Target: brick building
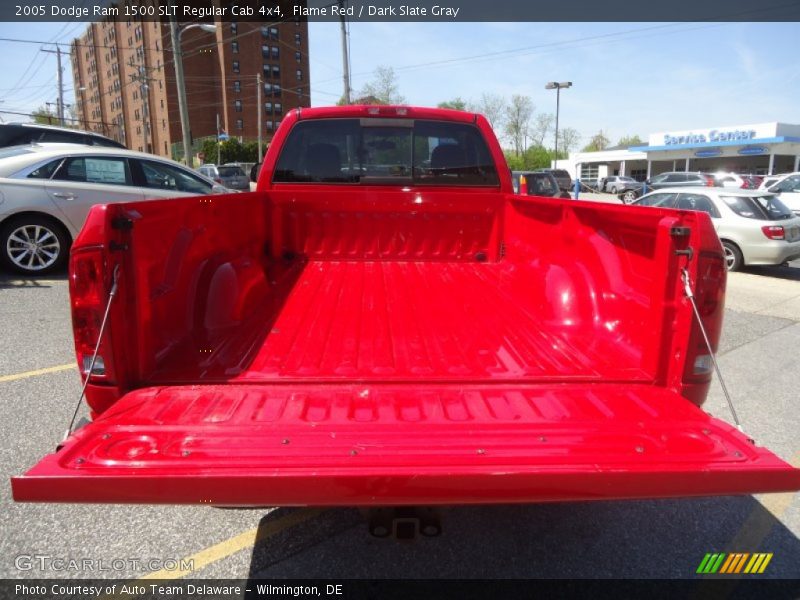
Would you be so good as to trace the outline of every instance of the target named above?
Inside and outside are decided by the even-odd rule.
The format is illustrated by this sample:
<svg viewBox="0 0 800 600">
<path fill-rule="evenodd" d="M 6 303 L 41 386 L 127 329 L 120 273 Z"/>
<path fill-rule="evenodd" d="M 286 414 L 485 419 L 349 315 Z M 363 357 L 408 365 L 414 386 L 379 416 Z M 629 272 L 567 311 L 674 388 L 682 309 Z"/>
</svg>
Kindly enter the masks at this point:
<svg viewBox="0 0 800 600">
<path fill-rule="evenodd" d="M 298 106 L 309 106 L 310 97 L 307 22 L 291 20 L 279 23 L 263 22 L 218 22 L 214 33 L 195 28 L 187 30 L 182 37 L 183 59 L 190 124 L 193 140 L 217 134 L 217 114 L 222 129 L 231 136 L 249 140 L 257 140 L 258 110 L 262 113 L 262 139 L 267 142 L 286 111 Z M 71 49 L 76 111 L 83 127 L 109 136 L 125 144 L 128 148 L 175 158 L 182 156 L 182 138 L 175 73 L 173 66 L 169 23 L 133 20 L 95 22 L 89 25 L 83 36 L 74 40 Z M 256 98 L 260 80 L 261 107 Z"/>
</svg>

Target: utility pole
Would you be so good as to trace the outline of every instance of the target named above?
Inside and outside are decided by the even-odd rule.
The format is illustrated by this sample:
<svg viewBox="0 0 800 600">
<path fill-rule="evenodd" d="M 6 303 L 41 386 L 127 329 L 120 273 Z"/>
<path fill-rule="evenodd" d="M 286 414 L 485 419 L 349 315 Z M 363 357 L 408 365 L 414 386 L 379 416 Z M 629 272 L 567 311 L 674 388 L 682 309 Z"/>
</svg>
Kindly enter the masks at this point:
<svg viewBox="0 0 800 600">
<path fill-rule="evenodd" d="M 341 35 L 342 43 L 343 66 L 344 96 L 345 104 L 349 105 L 351 102 L 350 75 L 349 70 L 349 54 L 347 37 L 346 20 L 344 13 L 343 0 L 337 0 L 340 8 Z"/>
<path fill-rule="evenodd" d="M 546 84 L 545 89 L 556 89 L 557 95 L 557 104 L 555 124 L 555 156 L 554 167 L 557 166 L 558 158 L 558 135 L 559 123 L 560 101 L 560 90 L 572 87 L 572 82 L 557 82 L 553 81 Z"/>
<path fill-rule="evenodd" d="M 257 80 L 257 111 L 258 115 L 257 122 L 258 146 L 258 153 L 257 162 L 261 162 L 263 157 L 262 150 L 262 124 L 263 112 L 261 92 L 261 74 L 258 72 L 256 76 Z"/>
<path fill-rule="evenodd" d="M 64 107 L 64 93 L 63 78 L 62 55 L 60 46 L 56 45 L 56 50 L 49 50 L 41 49 L 42 52 L 56 54 L 57 58 L 57 84 L 58 90 L 57 113 L 61 127 L 65 126 Z"/>
<path fill-rule="evenodd" d="M 145 152 L 152 153 L 153 147 L 153 141 L 149 105 L 149 82 L 154 80 L 148 77 L 147 68 L 143 65 L 138 65 L 138 74 L 131 74 L 131 79 L 139 83 L 139 91 L 142 104 L 142 119 L 144 126 L 144 146 Z M 130 65 L 131 69 L 136 67 L 133 62 L 133 58 L 131 57 Z"/>
<path fill-rule="evenodd" d="M 174 57 L 174 65 L 176 77 L 176 84 L 178 95 L 179 110 L 184 150 L 184 161 L 187 166 L 192 167 L 192 160 L 191 137 L 189 126 L 189 118 L 183 67 L 183 59 L 177 23 L 174 16 L 170 18 L 170 29 L 171 41 Z"/>
<path fill-rule="evenodd" d="M 216 124 L 217 134 L 216 138 L 217 142 L 217 159 L 216 164 L 218 167 L 221 163 L 221 152 L 220 129 L 220 117 L 218 112 L 216 118 Z"/>
</svg>

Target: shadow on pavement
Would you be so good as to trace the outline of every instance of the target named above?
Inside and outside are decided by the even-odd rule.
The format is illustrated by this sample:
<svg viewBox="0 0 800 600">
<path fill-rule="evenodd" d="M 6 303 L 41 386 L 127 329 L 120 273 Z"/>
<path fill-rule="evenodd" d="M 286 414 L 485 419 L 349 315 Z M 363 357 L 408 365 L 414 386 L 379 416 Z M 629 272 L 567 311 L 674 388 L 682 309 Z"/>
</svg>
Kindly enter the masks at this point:
<svg viewBox="0 0 800 600">
<path fill-rule="evenodd" d="M 65 281 L 69 278 L 66 268 L 54 272 L 38 276 L 22 275 L 0 271 L 0 289 L 13 288 L 52 288 L 51 281 Z"/>
<path fill-rule="evenodd" d="M 261 578 L 331 579 L 365 578 L 693 578 L 706 552 L 771 552 L 775 554 L 763 577 L 800 578 L 800 540 L 752 496 L 690 499 L 445 508 L 442 512 L 442 536 L 407 542 L 375 538 L 369 535 L 365 520 L 356 509 L 330 509 L 295 526 L 261 538 L 253 548 L 249 573 L 250 580 Z M 259 531 L 274 528 L 274 522 L 300 509 L 279 509 L 262 518 Z"/>
<path fill-rule="evenodd" d="M 743 272 L 755 275 L 777 278 L 795 281 L 800 281 L 800 261 L 795 261 L 785 266 L 753 266 L 744 268 Z"/>
</svg>

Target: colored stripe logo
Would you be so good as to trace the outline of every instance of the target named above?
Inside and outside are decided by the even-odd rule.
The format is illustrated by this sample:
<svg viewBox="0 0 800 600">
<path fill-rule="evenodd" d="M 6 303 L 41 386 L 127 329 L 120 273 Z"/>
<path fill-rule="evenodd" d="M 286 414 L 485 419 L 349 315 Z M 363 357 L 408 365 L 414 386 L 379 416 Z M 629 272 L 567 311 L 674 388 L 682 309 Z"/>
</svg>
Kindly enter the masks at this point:
<svg viewBox="0 0 800 600">
<path fill-rule="evenodd" d="M 773 557 L 773 553 L 707 553 L 698 567 L 696 573 L 701 574 L 759 574 L 763 573 Z"/>
</svg>

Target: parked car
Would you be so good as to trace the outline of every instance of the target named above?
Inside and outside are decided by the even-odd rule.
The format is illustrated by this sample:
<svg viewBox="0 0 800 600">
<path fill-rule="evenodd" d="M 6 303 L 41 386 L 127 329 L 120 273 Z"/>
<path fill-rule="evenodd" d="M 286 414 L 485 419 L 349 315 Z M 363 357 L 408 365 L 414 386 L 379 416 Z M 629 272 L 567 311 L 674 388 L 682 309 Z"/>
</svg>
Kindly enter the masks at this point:
<svg viewBox="0 0 800 600">
<path fill-rule="evenodd" d="M 603 186 L 600 191 L 604 192 L 608 192 L 613 194 L 617 194 L 628 188 L 634 187 L 636 183 L 640 188 L 642 184 L 630 177 L 624 176 L 610 176 L 605 179 Z"/>
<path fill-rule="evenodd" d="M 548 197 L 571 198 L 569 193 L 561 190 L 555 176 L 550 172 L 542 172 L 512 171 L 512 183 L 515 193 L 523 195 L 531 195 Z"/>
<path fill-rule="evenodd" d="M 569 172 L 563 169 L 555 169 L 541 168 L 536 170 L 533 172 L 546 173 L 551 173 L 557 181 L 560 189 L 566 192 L 571 192 L 573 188 L 573 182 Z"/>
<path fill-rule="evenodd" d="M 709 174 L 709 175 L 714 178 L 715 185 L 719 187 L 744 189 L 748 189 L 749 183 L 745 180 L 744 176 L 735 173 L 725 172 L 717 172 Z"/>
<path fill-rule="evenodd" d="M 82 227 L 89 209 L 95 204 L 142 200 L 156 198 L 228 192 L 225 188 L 177 163 L 157 156 L 121 149 L 69 144 L 38 144 L 0 149 L 0 265 L 23 274 L 41 274 L 57 269 L 66 261 L 71 243 Z"/>
<path fill-rule="evenodd" d="M 93 132 L 40 124 L 20 123 L 5 123 L 0 125 L 0 148 L 37 143 L 68 143 L 119 148 L 126 148 L 123 144 L 107 137 Z"/>
<path fill-rule="evenodd" d="M 250 182 L 257 182 L 259 173 L 261 168 L 262 162 L 257 162 L 251 167 L 250 172 Z"/>
<path fill-rule="evenodd" d="M 212 164 L 207 164 L 199 167 L 198 172 L 231 190 L 240 190 L 249 191 L 249 179 L 242 167 L 236 164 L 226 164 L 219 166 Z"/>
<path fill-rule="evenodd" d="M 785 175 L 770 185 L 767 190 L 772 193 L 778 194 L 782 202 L 797 215 L 800 215 L 800 172 Z"/>
<path fill-rule="evenodd" d="M 774 265 L 800 258 L 800 217 L 794 215 L 776 195 L 757 190 L 698 187 L 676 187 L 662 189 L 642 196 L 635 204 L 641 206 L 651 206 L 702 211 L 709 214 L 725 251 L 727 269 L 734 271 L 746 265 Z"/>
<path fill-rule="evenodd" d="M 648 190 L 655 190 L 668 187 L 689 186 L 704 186 L 711 187 L 716 185 L 714 178 L 709 174 L 698 172 L 666 172 L 652 177 L 645 182 Z"/>
<path fill-rule="evenodd" d="M 788 174 L 778 174 L 776 175 L 770 175 L 764 176 L 761 182 L 758 187 L 758 189 L 767 189 L 773 185 L 778 181 L 786 176 Z"/>
</svg>

